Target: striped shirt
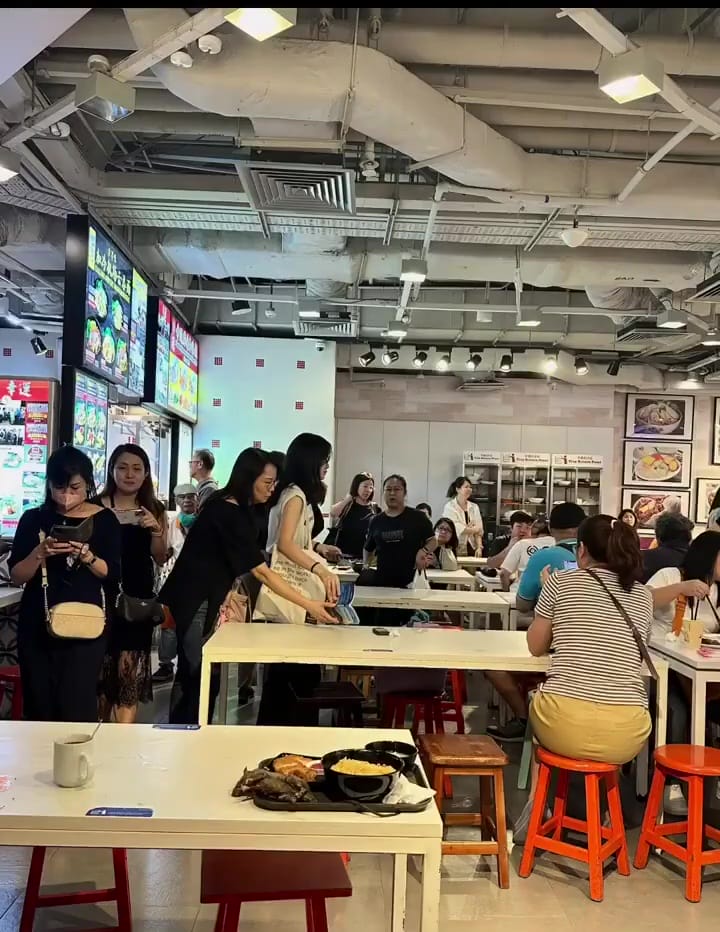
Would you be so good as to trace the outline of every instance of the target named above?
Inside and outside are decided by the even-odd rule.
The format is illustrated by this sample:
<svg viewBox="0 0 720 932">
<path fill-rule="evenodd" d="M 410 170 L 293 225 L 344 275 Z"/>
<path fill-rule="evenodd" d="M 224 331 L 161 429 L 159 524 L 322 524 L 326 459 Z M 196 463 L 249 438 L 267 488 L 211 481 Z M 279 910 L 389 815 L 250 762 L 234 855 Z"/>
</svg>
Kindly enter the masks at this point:
<svg viewBox="0 0 720 932">
<path fill-rule="evenodd" d="M 647 694 L 640 673 L 642 659 L 638 647 L 626 622 L 600 584 L 583 570 L 554 572 L 543 587 L 535 614 L 552 621 L 552 666 L 543 688 L 545 692 L 599 703 L 648 706 Z M 629 594 L 620 586 L 614 573 L 606 569 L 596 568 L 596 572 L 625 609 L 643 638 L 648 640 L 653 618 L 653 604 L 650 590 L 637 582 Z"/>
</svg>

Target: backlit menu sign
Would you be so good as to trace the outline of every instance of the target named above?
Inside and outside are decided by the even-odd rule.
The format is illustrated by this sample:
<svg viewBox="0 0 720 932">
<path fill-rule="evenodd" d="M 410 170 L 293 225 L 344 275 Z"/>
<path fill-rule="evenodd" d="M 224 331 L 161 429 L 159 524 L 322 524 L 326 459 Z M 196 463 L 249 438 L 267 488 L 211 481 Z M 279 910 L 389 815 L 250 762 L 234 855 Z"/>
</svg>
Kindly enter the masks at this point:
<svg viewBox="0 0 720 932">
<path fill-rule="evenodd" d="M 110 381 L 124 386 L 128 385 L 131 305 L 133 281 L 133 270 L 130 262 L 114 245 L 108 238 L 91 224 L 88 228 L 88 247 L 83 360 L 84 367 Z"/>
<path fill-rule="evenodd" d="M 156 364 L 155 403 L 163 407 L 168 407 L 169 366 L 171 323 L 171 311 L 163 301 L 159 300 L 158 307 L 157 356 Z"/>
<path fill-rule="evenodd" d="M 25 511 L 41 504 L 45 496 L 45 472 L 50 440 L 49 431 L 50 383 L 46 381 L 19 379 L 0 379 L 0 536 L 14 536 L 21 515 Z"/>
<path fill-rule="evenodd" d="M 132 274 L 132 289 L 130 331 L 129 368 L 128 387 L 131 393 L 144 397 L 145 385 L 145 347 L 147 335 L 147 317 L 148 287 L 147 283 L 133 267 Z"/>
<path fill-rule="evenodd" d="M 173 315 L 171 321 L 168 389 L 167 408 L 193 422 L 197 420 L 198 386 L 198 342 L 192 335 Z"/>
<path fill-rule="evenodd" d="M 96 485 L 99 489 L 104 485 L 106 474 L 108 403 L 108 388 L 106 383 L 76 371 L 73 416 L 73 444 L 91 459 Z"/>
</svg>

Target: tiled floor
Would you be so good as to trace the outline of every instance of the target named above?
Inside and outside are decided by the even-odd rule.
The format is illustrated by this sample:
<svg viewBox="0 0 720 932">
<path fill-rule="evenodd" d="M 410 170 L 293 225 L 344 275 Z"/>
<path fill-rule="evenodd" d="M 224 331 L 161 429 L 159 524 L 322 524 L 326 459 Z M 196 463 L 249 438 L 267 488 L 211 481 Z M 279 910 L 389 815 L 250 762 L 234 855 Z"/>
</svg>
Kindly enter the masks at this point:
<svg viewBox="0 0 720 932">
<path fill-rule="evenodd" d="M 547 855 L 539 858 L 533 877 L 522 881 L 516 874 L 521 848 L 513 851 L 511 889 L 499 891 L 493 861 L 468 857 L 444 858 L 441 909 L 441 932 L 477 932 L 488 919 L 505 932 L 697 932 L 715 927 L 720 909 L 720 871 L 707 877 L 701 905 L 688 904 L 683 897 L 683 878 L 670 863 L 653 858 L 647 870 L 623 879 L 611 869 L 606 873 L 605 902 L 595 905 L 587 897 L 587 878 L 582 866 Z M 215 907 L 199 907 L 199 853 L 193 852 L 136 851 L 129 853 L 134 932 L 213 932 Z M 387 857 L 354 854 L 349 868 L 354 890 L 352 898 L 329 903 L 329 915 L 331 932 L 384 932 L 390 928 L 391 864 Z M 111 886 L 112 876 L 110 853 L 104 851 L 56 849 L 49 852 L 44 879 L 44 891 Z M 17 932 L 29 857 L 28 849 L 0 848 L 0 932 Z M 293 932 L 304 929 L 304 914 L 300 904 L 256 904 L 243 909 L 242 932 Z M 38 917 L 34 932 L 90 929 L 114 924 L 114 913 L 110 905 L 43 910 Z M 625 780 L 624 806 L 633 847 L 642 808 L 635 799 L 633 787 Z M 417 929 L 419 902 L 418 881 L 411 879 L 408 930 Z M 169 690 L 163 687 L 158 693 L 154 709 L 146 708 L 144 719 L 164 718 Z M 510 817 L 518 814 L 524 802 L 524 794 L 509 792 Z M 470 716 L 474 732 L 484 727 L 484 713 L 479 710 Z M 515 785 L 516 765 L 509 768 L 505 782 L 509 790 Z M 233 709 L 233 718 L 247 718 L 248 713 Z"/>
</svg>

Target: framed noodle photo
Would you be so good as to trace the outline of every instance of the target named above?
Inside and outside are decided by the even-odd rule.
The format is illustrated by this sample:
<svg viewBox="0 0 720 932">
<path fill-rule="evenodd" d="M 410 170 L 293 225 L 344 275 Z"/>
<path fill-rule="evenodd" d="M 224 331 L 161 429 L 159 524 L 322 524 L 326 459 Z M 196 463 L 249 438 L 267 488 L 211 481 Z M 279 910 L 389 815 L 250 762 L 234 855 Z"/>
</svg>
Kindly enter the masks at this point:
<svg viewBox="0 0 720 932">
<path fill-rule="evenodd" d="M 720 488 L 720 478 L 698 478 L 697 481 L 695 507 L 695 522 L 698 524 L 707 524 L 708 518 L 715 495 Z"/>
<path fill-rule="evenodd" d="M 626 419 L 625 434 L 626 438 L 640 440 L 666 439 L 690 441 L 693 436 L 694 396 L 675 396 L 638 393 L 626 395 Z"/>
<path fill-rule="evenodd" d="M 715 465 L 720 465 L 720 398 L 715 398 L 714 411 L 712 445 L 712 463 Z"/>
<path fill-rule="evenodd" d="M 638 532 L 654 531 L 657 518 L 665 512 L 674 512 L 689 516 L 690 502 L 690 492 L 684 490 L 623 488 L 622 507 L 630 509 L 636 514 Z"/>
<path fill-rule="evenodd" d="M 683 443 L 633 440 L 624 442 L 623 486 L 651 486 L 675 488 L 691 488 L 691 471 L 692 443 Z"/>
</svg>

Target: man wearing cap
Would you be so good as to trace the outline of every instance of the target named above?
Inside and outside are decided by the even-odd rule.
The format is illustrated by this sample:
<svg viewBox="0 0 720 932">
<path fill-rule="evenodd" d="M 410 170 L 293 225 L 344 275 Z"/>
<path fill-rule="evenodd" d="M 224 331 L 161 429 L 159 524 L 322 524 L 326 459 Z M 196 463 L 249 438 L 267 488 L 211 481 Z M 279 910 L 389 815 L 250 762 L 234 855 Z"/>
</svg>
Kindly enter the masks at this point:
<svg viewBox="0 0 720 932">
<path fill-rule="evenodd" d="M 165 577 L 169 574 L 182 547 L 190 528 L 195 520 L 198 507 L 198 496 L 197 489 L 191 482 L 177 485 L 174 491 L 174 496 L 178 511 L 170 524 L 168 538 L 169 559 L 163 568 Z M 174 675 L 173 661 L 177 654 L 177 641 L 174 625 L 163 625 L 161 629 L 158 654 L 159 658 L 159 665 L 152 677 L 153 683 L 160 684 L 173 681 Z"/>
</svg>

